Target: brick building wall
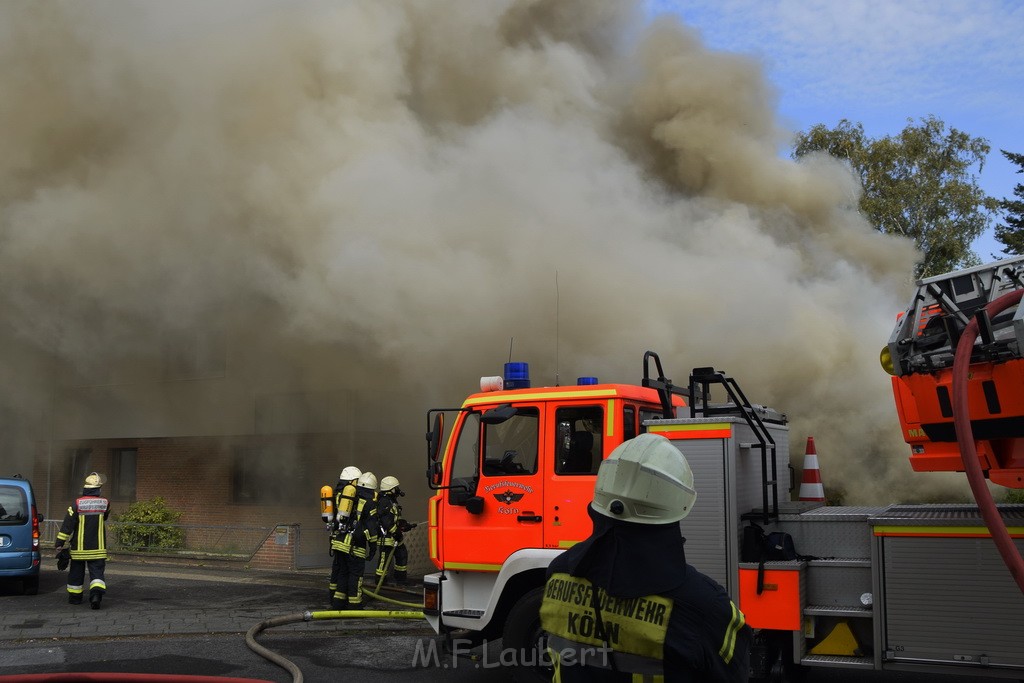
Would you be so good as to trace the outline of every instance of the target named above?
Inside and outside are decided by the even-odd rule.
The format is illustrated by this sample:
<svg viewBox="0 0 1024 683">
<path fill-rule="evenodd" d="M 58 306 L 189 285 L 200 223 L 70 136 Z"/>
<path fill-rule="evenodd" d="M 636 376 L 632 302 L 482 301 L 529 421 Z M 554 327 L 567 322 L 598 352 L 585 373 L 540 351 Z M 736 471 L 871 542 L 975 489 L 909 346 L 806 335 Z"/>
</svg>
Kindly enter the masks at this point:
<svg viewBox="0 0 1024 683">
<path fill-rule="evenodd" d="M 304 566 L 326 566 L 328 541 L 320 517 L 319 489 L 325 484 L 334 485 L 341 468 L 351 462 L 365 470 L 375 469 L 379 478 L 392 473 L 403 479 L 403 488 L 413 494 L 403 499 L 410 522 L 425 519 L 425 491 L 421 491 L 419 444 L 408 444 L 408 439 L 371 433 L 360 434 L 336 433 L 292 435 L 243 435 L 227 437 L 181 437 L 78 440 L 39 444 L 32 478 L 42 511 L 48 509 L 47 519 L 60 520 L 73 498 L 81 492 L 81 476 L 72 477 L 75 455 L 87 452 L 87 468 L 80 463 L 79 472 L 99 471 L 109 478 L 102 492 L 111 500 L 114 519 L 133 502 L 162 497 L 170 509 L 181 513 L 179 524 L 217 528 L 187 530 L 189 546 L 242 554 L 252 553 L 280 525 L 295 525 L 291 556 Z M 114 459 L 118 449 L 135 449 L 134 496 L 118 496 Z M 363 453 L 358 458 L 339 455 L 352 452 Z M 240 488 L 248 489 L 248 496 L 240 495 Z"/>
</svg>

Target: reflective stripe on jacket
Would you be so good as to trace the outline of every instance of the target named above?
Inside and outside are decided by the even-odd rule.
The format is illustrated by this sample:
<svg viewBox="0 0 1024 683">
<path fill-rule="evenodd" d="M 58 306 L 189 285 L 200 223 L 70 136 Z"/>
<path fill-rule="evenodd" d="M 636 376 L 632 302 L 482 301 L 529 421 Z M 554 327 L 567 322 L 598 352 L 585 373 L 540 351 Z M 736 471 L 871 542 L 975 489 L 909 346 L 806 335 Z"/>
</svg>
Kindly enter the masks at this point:
<svg viewBox="0 0 1024 683">
<path fill-rule="evenodd" d="M 57 540 L 61 546 L 68 543 L 72 560 L 107 559 L 105 522 L 109 514 L 109 501 L 102 496 L 84 495 L 75 500 L 68 509 L 60 530 L 57 535 Z"/>
<path fill-rule="evenodd" d="M 341 531 L 331 539 L 331 545 L 332 549 L 364 559 L 368 557 L 370 544 L 376 543 L 378 536 L 377 507 L 374 501 L 360 496 L 356 502 L 356 507 L 352 515 L 356 521 L 351 529 Z"/>
<path fill-rule="evenodd" d="M 719 586 L 686 564 L 684 584 L 669 594 L 624 598 L 614 597 L 585 578 L 554 570 L 548 578 L 540 611 L 541 626 L 549 634 L 548 651 L 555 669 L 554 681 L 558 683 L 585 682 L 694 681 L 746 681 L 749 670 L 747 657 L 751 634 L 743 615 Z"/>
<path fill-rule="evenodd" d="M 548 579 L 540 612 L 542 626 L 549 635 L 549 650 L 556 665 L 556 673 L 563 667 L 594 667 L 622 673 L 649 675 L 661 675 L 664 669 L 663 658 L 665 640 L 674 602 L 669 598 L 655 595 L 628 599 L 609 596 L 603 589 L 594 587 L 589 580 L 564 573 L 554 573 Z"/>
</svg>

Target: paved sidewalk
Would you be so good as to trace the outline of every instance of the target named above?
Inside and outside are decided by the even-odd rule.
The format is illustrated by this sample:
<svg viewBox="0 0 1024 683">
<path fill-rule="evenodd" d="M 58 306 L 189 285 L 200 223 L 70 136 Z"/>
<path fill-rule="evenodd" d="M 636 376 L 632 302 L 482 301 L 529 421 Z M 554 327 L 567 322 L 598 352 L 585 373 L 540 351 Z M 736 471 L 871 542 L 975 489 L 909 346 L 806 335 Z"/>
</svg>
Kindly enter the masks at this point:
<svg viewBox="0 0 1024 683">
<path fill-rule="evenodd" d="M 277 572 L 143 564 L 113 560 L 107 565 L 106 578 L 108 591 L 101 610 L 91 610 L 88 604 L 74 605 L 67 604 L 66 573 L 51 568 L 43 569 L 38 596 L 21 596 L 16 582 L 0 584 L 0 641 L 110 637 L 156 637 L 177 634 L 205 634 L 244 633 L 254 626 L 270 618 L 328 609 L 327 570 L 315 571 Z M 304 622 L 273 627 L 275 631 L 400 630 L 430 630 L 425 621 L 418 619 L 398 620 L 359 619 Z M 369 609 L 406 610 L 416 609 L 379 602 L 368 602 Z M 400 600 L 418 604 L 418 594 L 389 594 Z"/>
</svg>

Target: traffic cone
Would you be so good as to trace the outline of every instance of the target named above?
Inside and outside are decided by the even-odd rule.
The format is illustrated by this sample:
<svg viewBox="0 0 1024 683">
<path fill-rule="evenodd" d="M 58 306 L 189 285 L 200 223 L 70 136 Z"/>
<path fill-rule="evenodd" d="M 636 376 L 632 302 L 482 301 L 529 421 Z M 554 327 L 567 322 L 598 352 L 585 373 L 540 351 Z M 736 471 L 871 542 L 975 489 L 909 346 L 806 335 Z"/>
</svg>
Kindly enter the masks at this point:
<svg viewBox="0 0 1024 683">
<path fill-rule="evenodd" d="M 816 451 L 813 436 L 809 436 L 807 440 L 801 485 L 799 492 L 799 501 L 825 502 L 825 498 L 821 475 Z"/>
</svg>

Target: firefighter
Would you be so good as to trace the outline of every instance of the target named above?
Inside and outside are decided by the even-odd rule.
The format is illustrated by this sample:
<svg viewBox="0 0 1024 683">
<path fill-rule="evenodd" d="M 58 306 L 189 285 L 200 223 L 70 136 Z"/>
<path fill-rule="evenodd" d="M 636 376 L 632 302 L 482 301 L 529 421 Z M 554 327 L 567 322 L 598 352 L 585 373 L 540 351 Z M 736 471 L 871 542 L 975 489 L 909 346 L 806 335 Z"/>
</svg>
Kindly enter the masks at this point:
<svg viewBox="0 0 1024 683">
<path fill-rule="evenodd" d="M 92 609 L 99 609 L 106 590 L 104 576 L 106 556 L 106 523 L 110 510 L 109 500 L 101 495 L 101 489 L 104 479 L 98 472 L 92 472 L 85 479 L 81 496 L 74 500 L 68 509 L 55 541 L 56 555 L 59 559 L 66 542 L 70 547 L 70 564 L 67 586 L 69 604 L 81 604 L 83 600 L 84 580 L 87 567 L 90 577 L 89 600 Z"/>
<path fill-rule="evenodd" d="M 588 508 L 593 524 L 593 534 L 554 559 L 549 568 L 540 614 L 554 668 L 554 681 L 629 681 L 662 675 L 664 681 L 747 682 L 752 633 L 742 614 L 721 586 L 686 563 L 679 521 L 689 513 L 696 498 L 691 470 L 685 458 L 664 436 L 643 433 L 617 447 L 600 466 L 592 502 Z"/>
<path fill-rule="evenodd" d="M 400 489 L 400 481 L 395 476 L 385 476 L 380 483 L 380 494 L 378 502 L 378 516 L 381 532 L 381 551 L 376 571 L 377 585 L 382 585 L 389 569 L 388 565 L 394 560 L 394 582 L 399 585 L 407 585 L 408 551 L 404 543 L 404 533 L 413 528 L 402 516 L 402 507 L 397 500 L 406 494 Z"/>
<path fill-rule="evenodd" d="M 362 585 L 366 562 L 375 547 L 379 533 L 376 500 L 378 482 L 376 476 L 371 472 L 363 472 L 357 480 L 355 504 L 352 513 L 346 522 L 340 526 L 332 539 L 332 546 L 336 562 L 340 561 L 340 567 L 336 578 L 337 586 L 332 598 L 332 608 L 336 610 L 353 609 L 362 609 Z"/>
<path fill-rule="evenodd" d="M 348 524 L 352 511 L 355 505 L 357 479 L 363 474 L 359 468 L 350 465 L 345 467 L 339 475 L 339 479 L 334 489 L 334 511 L 327 525 L 331 535 L 329 553 L 332 557 L 332 568 L 329 581 L 329 602 L 333 603 L 338 587 L 338 577 L 342 569 L 342 557 L 336 550 L 335 538 L 341 529 Z"/>
</svg>

